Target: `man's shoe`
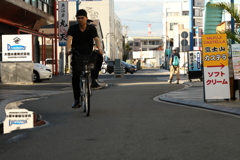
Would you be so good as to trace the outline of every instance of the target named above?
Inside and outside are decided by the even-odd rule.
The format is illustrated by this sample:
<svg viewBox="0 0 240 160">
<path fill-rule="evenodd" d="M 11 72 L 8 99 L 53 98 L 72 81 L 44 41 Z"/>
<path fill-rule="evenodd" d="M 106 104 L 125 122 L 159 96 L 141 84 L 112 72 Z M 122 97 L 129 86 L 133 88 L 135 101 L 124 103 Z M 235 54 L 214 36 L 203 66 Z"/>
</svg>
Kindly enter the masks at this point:
<svg viewBox="0 0 240 160">
<path fill-rule="evenodd" d="M 171 80 L 168 80 L 168 83 L 171 84 L 172 83 Z"/>
<path fill-rule="evenodd" d="M 76 100 L 72 105 L 73 110 L 74 109 L 82 107 L 81 106 L 79 102 L 79 100 Z"/>
<path fill-rule="evenodd" d="M 176 84 L 179 84 L 179 82 L 178 80 Z"/>
</svg>

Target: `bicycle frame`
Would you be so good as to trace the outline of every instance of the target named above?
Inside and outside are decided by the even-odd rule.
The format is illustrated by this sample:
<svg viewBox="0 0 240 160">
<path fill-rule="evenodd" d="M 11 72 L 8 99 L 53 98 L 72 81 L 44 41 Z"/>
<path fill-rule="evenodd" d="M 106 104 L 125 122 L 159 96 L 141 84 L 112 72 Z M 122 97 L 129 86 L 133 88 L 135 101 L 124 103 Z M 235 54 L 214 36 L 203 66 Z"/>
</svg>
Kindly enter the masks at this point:
<svg viewBox="0 0 240 160">
<path fill-rule="evenodd" d="M 78 52 L 74 50 L 73 53 L 76 53 L 75 61 L 77 65 L 77 69 L 82 72 L 80 76 L 80 97 L 78 97 L 82 100 L 80 100 L 82 107 L 83 105 L 84 111 L 85 113 L 86 111 L 86 116 L 89 116 L 90 112 L 90 97 L 92 93 L 91 92 L 91 68 L 95 67 L 93 66 L 91 62 L 93 62 L 93 64 L 95 64 L 94 59 L 96 62 L 96 57 L 95 55 L 95 60 L 93 55 L 92 54 L 94 52 L 91 52 L 91 54 L 79 54 Z"/>
</svg>

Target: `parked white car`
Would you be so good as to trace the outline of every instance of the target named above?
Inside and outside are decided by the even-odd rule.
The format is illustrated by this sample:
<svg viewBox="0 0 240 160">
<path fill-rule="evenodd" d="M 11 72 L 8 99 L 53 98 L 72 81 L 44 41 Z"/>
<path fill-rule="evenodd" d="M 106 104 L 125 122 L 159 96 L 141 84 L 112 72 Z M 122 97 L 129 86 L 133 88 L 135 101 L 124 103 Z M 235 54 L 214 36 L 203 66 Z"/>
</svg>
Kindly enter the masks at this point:
<svg viewBox="0 0 240 160">
<path fill-rule="evenodd" d="M 33 82 L 41 82 L 43 80 L 47 79 L 51 79 L 52 77 L 52 73 L 51 69 L 47 66 L 39 63 L 34 63 L 33 72 Z"/>
</svg>

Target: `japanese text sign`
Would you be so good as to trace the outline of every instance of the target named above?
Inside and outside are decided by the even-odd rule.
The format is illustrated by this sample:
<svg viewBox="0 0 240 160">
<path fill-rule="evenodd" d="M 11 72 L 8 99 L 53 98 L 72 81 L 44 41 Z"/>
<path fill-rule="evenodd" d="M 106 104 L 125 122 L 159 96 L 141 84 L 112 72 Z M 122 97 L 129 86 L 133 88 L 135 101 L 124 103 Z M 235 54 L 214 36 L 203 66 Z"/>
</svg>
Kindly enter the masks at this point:
<svg viewBox="0 0 240 160">
<path fill-rule="evenodd" d="M 204 76 L 205 98 L 208 99 L 229 99 L 230 97 L 229 76 L 228 61 L 228 57 L 227 40 L 226 34 L 212 34 L 208 35 L 204 35 L 202 36 L 203 56 Z"/>
<path fill-rule="evenodd" d="M 58 4 L 58 15 L 59 31 L 59 46 L 66 46 L 67 34 L 69 24 L 68 23 L 68 2 L 66 1 L 59 1 Z"/>
<path fill-rule="evenodd" d="M 11 34 L 13 35 L 2 35 L 2 61 L 6 61 L 4 62 L 10 61 L 16 62 L 14 61 L 32 61 L 32 35 L 30 34 L 20 34 L 22 35 L 16 34 L 17 35 Z"/>
<path fill-rule="evenodd" d="M 189 51 L 188 54 L 188 63 L 189 65 L 188 70 L 191 71 L 201 71 L 201 51 Z"/>
</svg>

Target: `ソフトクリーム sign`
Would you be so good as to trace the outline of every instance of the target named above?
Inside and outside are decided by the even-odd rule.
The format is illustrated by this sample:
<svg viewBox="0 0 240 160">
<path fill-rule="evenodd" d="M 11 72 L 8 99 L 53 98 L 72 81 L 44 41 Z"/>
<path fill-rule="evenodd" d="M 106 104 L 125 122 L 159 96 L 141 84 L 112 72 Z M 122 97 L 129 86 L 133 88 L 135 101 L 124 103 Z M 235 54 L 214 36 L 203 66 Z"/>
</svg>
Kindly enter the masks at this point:
<svg viewBox="0 0 240 160">
<path fill-rule="evenodd" d="M 203 35 L 202 38 L 203 56 L 204 78 L 205 95 L 205 99 L 230 99 L 229 75 L 228 62 L 228 56 L 227 41 L 226 34 L 211 34 L 209 35 Z"/>
</svg>

